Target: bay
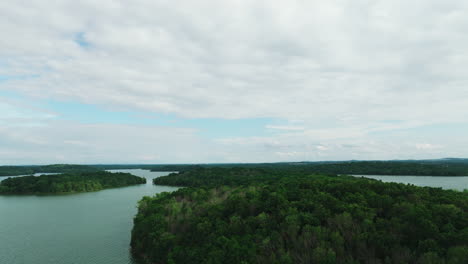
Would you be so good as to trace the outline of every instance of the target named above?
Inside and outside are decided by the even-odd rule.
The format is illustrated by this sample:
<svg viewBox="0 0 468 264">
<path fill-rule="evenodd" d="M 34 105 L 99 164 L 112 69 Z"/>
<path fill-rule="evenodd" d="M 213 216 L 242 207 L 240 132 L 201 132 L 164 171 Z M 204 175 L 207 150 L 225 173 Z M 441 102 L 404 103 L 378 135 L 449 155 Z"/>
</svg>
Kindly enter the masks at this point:
<svg viewBox="0 0 468 264">
<path fill-rule="evenodd" d="M 96 192 L 62 195 L 12 195 L 0 196 L 0 263 L 11 264 L 125 264 L 136 264 L 129 251 L 130 236 L 134 217 L 137 211 L 137 202 L 144 196 L 150 196 L 161 192 L 178 190 L 174 187 L 158 186 L 152 184 L 152 179 L 170 173 L 168 172 L 153 172 L 138 169 L 134 170 L 110 170 L 114 172 L 121 171 L 147 178 L 147 184 L 113 189 L 108 189 Z"/>
</svg>

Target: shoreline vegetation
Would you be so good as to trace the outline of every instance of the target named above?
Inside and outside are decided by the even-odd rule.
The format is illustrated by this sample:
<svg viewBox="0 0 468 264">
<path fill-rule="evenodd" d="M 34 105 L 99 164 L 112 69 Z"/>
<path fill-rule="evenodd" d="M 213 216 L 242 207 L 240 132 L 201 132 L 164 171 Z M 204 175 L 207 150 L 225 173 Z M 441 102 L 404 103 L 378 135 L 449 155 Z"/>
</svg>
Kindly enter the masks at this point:
<svg viewBox="0 0 468 264">
<path fill-rule="evenodd" d="M 61 194 L 87 192 L 97 191 L 110 188 L 114 188 L 146 183 L 146 178 L 135 176 L 128 173 L 114 173 L 103 171 L 95 171 L 93 172 L 77 172 L 52 175 L 30 176 L 8 178 L 0 182 L 0 194 Z"/>
<path fill-rule="evenodd" d="M 0 166 L 0 177 L 14 176 L 23 175 L 31 175 L 37 173 L 73 173 L 90 172 L 94 172 L 101 171 L 100 169 L 90 166 L 84 165 L 62 164 L 54 164 L 52 165 L 48 165 L 26 166 Z"/>
<path fill-rule="evenodd" d="M 468 159 L 440 159 L 436 160 L 412 160 L 390 161 L 335 161 L 313 162 L 289 162 L 267 163 L 243 163 L 221 164 L 108 164 L 82 165 L 62 164 L 34 166 L 0 166 L 0 177 L 8 176 L 27 175 L 38 173 L 69 173 L 101 171 L 115 169 L 143 169 L 152 171 L 169 172 L 191 171 L 201 168 L 242 168 L 283 170 L 292 171 L 299 171 L 311 174 L 332 174 L 365 175 L 400 176 L 468 176 Z"/>
<path fill-rule="evenodd" d="M 453 162 L 441 160 L 437 162 L 419 161 L 358 161 L 336 162 L 303 162 L 281 163 L 226 164 L 211 164 L 189 165 L 161 165 L 150 170 L 153 171 L 188 171 L 200 168 L 255 168 L 282 170 L 302 172 L 310 174 L 336 174 L 359 175 L 406 176 L 468 176 L 468 163 L 461 162 Z"/>
<path fill-rule="evenodd" d="M 340 175 L 313 175 L 301 170 L 254 168 L 199 168 L 194 170 L 171 174 L 153 179 L 154 184 L 186 187 L 170 193 L 162 193 L 152 197 L 144 197 L 138 204 L 138 212 L 134 219 L 131 242 L 132 254 L 147 263 L 336 263 L 432 263 L 463 264 L 468 258 L 468 191 L 462 192 L 394 183 L 386 183 L 371 179 Z"/>
</svg>

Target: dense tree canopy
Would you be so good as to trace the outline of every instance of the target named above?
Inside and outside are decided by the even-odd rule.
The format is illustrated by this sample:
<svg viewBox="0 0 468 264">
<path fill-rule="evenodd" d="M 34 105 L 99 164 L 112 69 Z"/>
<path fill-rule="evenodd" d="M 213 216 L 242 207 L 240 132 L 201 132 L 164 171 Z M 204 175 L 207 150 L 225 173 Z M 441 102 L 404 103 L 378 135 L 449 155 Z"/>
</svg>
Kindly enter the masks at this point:
<svg viewBox="0 0 468 264">
<path fill-rule="evenodd" d="M 47 193 L 60 193 L 96 191 L 108 188 L 112 188 L 147 183 L 145 178 L 135 176 L 128 173 L 113 173 L 102 171 L 97 172 L 91 172 L 71 173 L 55 175 L 28 176 L 20 177 L 8 178 L 0 182 L 0 194 L 16 194 Z"/>
<path fill-rule="evenodd" d="M 37 173 L 64 173 L 87 172 L 91 172 L 98 171 L 101 169 L 90 166 L 82 165 L 58 164 L 53 165 L 35 166 L 0 166 L 0 176 L 8 176 L 23 175 L 27 175 Z"/>
<path fill-rule="evenodd" d="M 303 171 L 309 174 L 313 173 L 350 174 L 377 175 L 417 175 L 440 176 L 468 176 L 468 159 L 441 159 L 439 160 L 399 161 L 352 161 L 330 162 L 291 162 L 269 163 L 253 163 L 209 164 L 111 164 L 87 165 L 78 165 L 62 164 L 39 166 L 0 166 L 0 176 L 5 176 L 24 175 L 36 173 L 48 173 L 53 172 L 60 173 L 83 172 L 116 169 L 145 169 L 155 171 L 186 171 L 195 170 L 201 168 L 247 168 L 256 169 L 261 168 L 266 169 Z"/>
<path fill-rule="evenodd" d="M 171 174 L 153 179 L 153 183 L 159 185 L 194 187 L 202 187 L 224 185 L 248 185 L 256 183 L 264 183 L 273 182 L 282 177 L 287 176 L 309 175 L 311 173 L 298 169 L 290 169 L 254 168 L 235 167 L 231 168 L 200 168 Z"/>
<path fill-rule="evenodd" d="M 304 170 L 311 172 L 323 173 L 346 174 L 379 175 L 408 175 L 431 176 L 468 176 L 468 164 L 457 164 L 453 163 L 441 164 L 429 163 L 409 162 L 375 161 L 360 161 L 358 162 L 349 162 L 331 163 L 315 164 L 303 165 Z"/>
<path fill-rule="evenodd" d="M 145 197 L 139 203 L 139 211 L 135 218 L 131 244 L 133 253 L 150 263 L 383 263 L 439 263 L 456 264 L 467 263 L 468 257 L 468 193 L 393 183 L 384 183 L 376 180 L 346 176 L 307 175 L 296 171 L 290 173 L 260 169 L 237 169 L 199 169 L 195 172 L 188 172 L 155 179 L 155 183 L 173 184 L 181 186 L 198 186 L 180 189 L 176 192 L 159 194 L 154 197 Z"/>
<path fill-rule="evenodd" d="M 259 168 L 291 171 L 291 170 L 307 172 L 307 173 L 346 174 L 379 175 L 408 175 L 431 176 L 468 176 L 468 163 L 463 160 L 457 162 L 450 160 L 440 160 L 438 161 L 361 161 L 335 162 L 303 162 L 281 163 L 264 163 L 242 164 L 211 164 L 189 165 L 161 165 L 152 167 L 152 171 L 187 171 L 202 168 L 211 168 L 215 167 L 220 168 Z"/>
</svg>

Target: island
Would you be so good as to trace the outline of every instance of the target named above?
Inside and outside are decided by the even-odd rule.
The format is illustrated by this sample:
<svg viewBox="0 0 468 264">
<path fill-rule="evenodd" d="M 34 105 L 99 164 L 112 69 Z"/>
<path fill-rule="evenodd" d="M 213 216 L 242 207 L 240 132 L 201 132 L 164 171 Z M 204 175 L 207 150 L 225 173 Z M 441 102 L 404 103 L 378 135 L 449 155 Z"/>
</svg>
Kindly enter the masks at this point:
<svg viewBox="0 0 468 264">
<path fill-rule="evenodd" d="M 304 171 L 257 168 L 199 168 L 195 170 L 172 174 L 154 179 L 153 183 L 186 187 L 171 193 L 160 193 L 153 197 L 145 197 L 139 202 L 131 239 L 132 254 L 146 263 L 344 263 L 439 263 L 462 264 L 468 259 L 468 192 L 463 192 L 395 183 L 385 183 L 377 180 L 340 175 L 308 174 Z"/>
<path fill-rule="evenodd" d="M 146 178 L 138 177 L 128 173 L 114 173 L 103 171 L 97 171 L 95 172 L 84 172 L 68 173 L 53 175 L 29 176 L 8 178 L 0 182 L 0 194 L 39 194 L 44 193 L 48 194 L 59 193 L 72 193 L 97 191 L 109 188 L 114 188 L 146 183 Z"/>
</svg>

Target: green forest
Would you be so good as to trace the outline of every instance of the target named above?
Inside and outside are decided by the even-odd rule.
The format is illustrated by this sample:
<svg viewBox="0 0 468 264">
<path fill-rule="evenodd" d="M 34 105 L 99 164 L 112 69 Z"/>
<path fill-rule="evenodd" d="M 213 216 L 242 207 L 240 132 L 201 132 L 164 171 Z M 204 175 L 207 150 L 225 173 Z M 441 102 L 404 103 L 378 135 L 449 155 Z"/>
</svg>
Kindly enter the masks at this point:
<svg viewBox="0 0 468 264">
<path fill-rule="evenodd" d="M 431 176 L 464 176 L 468 175 L 468 164 L 450 164 L 446 163 L 438 164 L 411 162 L 400 162 L 378 161 L 358 161 L 354 162 L 327 163 L 317 164 L 308 164 L 300 165 L 300 168 L 310 172 L 320 173 L 370 175 L 408 175 Z"/>
<path fill-rule="evenodd" d="M 309 175 L 310 174 L 302 170 L 294 169 L 287 170 L 287 169 L 252 168 L 235 167 L 233 168 L 201 168 L 177 173 L 173 173 L 153 179 L 153 184 L 159 185 L 193 187 L 204 187 L 224 185 L 248 185 L 258 183 L 267 183 L 274 182 L 282 177 L 289 176 Z"/>
<path fill-rule="evenodd" d="M 201 168 L 154 179 L 155 184 L 189 186 L 172 193 L 162 193 L 152 197 L 145 197 L 139 202 L 137 215 L 134 220 L 131 244 L 133 254 L 147 263 L 348 263 L 380 263 L 385 264 L 418 263 L 465 264 L 468 259 L 468 191 L 462 192 L 394 183 L 385 183 L 376 180 L 347 176 L 325 175 L 312 175 L 300 170 L 288 170 L 244 168 Z"/>
<path fill-rule="evenodd" d="M 8 178 L 0 182 L 0 194 L 25 194 L 48 193 L 70 193 L 83 192 L 98 191 L 103 189 L 119 187 L 146 183 L 146 178 L 138 177 L 128 173 L 113 173 L 102 171 L 98 171 L 96 172 L 79 172 L 54 175 L 29 176 Z"/>
<path fill-rule="evenodd" d="M 5 176 L 28 175 L 38 173 L 66 173 L 87 172 L 93 172 L 101 170 L 95 167 L 83 165 L 59 164 L 53 164 L 55 165 L 33 166 L 0 166 L 0 177 Z"/>
<path fill-rule="evenodd" d="M 114 169 L 144 169 L 154 171 L 167 171 L 167 172 L 196 170 L 200 168 L 237 168 L 268 169 L 293 171 L 302 171 L 307 173 L 332 174 L 383 175 L 408 175 L 431 176 L 468 176 L 468 160 L 464 159 L 438 159 L 440 160 L 394 161 L 354 161 L 320 162 L 290 162 L 268 163 L 248 163 L 204 164 L 106 164 L 84 165 L 61 164 L 38 166 L 0 166 L 0 177 L 4 176 L 27 175 L 37 173 L 64 173 L 85 172 L 100 171 Z"/>
<path fill-rule="evenodd" d="M 359 161 L 336 162 L 304 162 L 282 163 L 264 163 L 242 164 L 211 164 L 189 165 L 158 165 L 151 168 L 152 171 L 184 171 L 193 170 L 199 168 L 211 168 L 215 167 L 228 168 L 259 168 L 292 171 L 290 170 L 303 171 L 309 173 L 342 174 L 373 175 L 406 175 L 429 176 L 468 176 L 468 163 L 464 162 L 455 162 L 451 160 L 440 160 L 438 161 Z"/>
</svg>

